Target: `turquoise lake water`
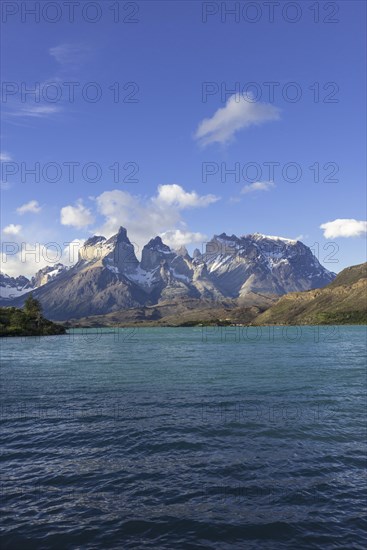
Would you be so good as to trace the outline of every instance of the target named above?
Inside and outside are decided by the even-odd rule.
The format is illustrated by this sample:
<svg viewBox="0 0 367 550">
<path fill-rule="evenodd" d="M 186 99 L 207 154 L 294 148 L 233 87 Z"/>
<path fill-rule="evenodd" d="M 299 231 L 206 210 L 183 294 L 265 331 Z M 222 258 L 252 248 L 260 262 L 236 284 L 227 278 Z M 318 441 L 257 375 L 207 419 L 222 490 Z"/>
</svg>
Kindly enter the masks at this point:
<svg viewBox="0 0 367 550">
<path fill-rule="evenodd" d="M 3 548 L 30 549 L 55 548 L 128 549 L 132 548 L 291 549 L 364 548 L 366 528 L 365 472 L 366 432 L 366 327 L 237 327 L 102 329 L 75 330 L 65 336 L 1 339 L 2 450 L 1 507 Z"/>
</svg>

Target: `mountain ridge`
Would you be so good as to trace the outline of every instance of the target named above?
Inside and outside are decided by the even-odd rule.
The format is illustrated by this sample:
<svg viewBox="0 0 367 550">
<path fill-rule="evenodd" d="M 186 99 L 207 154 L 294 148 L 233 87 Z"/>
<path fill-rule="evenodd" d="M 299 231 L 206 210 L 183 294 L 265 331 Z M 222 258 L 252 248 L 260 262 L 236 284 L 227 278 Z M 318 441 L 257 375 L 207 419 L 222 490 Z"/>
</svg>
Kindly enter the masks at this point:
<svg viewBox="0 0 367 550">
<path fill-rule="evenodd" d="M 172 327 L 206 325 L 253 325 L 257 326 L 278 325 L 312 325 L 367 324 L 367 262 L 356 266 L 352 266 L 341 271 L 332 283 L 321 289 L 306 291 L 299 293 L 290 293 L 280 298 L 268 298 L 261 303 L 258 299 L 262 296 L 257 295 L 257 305 L 247 306 L 235 300 L 219 301 L 215 303 L 205 300 L 195 301 L 186 300 L 176 303 L 165 302 L 157 305 L 115 312 L 106 315 L 94 316 L 70 321 L 66 326 L 79 327 L 95 327 L 108 326 L 115 327 L 166 326 Z"/>
<path fill-rule="evenodd" d="M 134 247 L 130 241 L 126 229 L 120 226 L 119 232 L 107 239 L 99 234 L 89 238 L 79 250 L 77 263 L 67 269 L 59 263 L 57 268 L 49 266 L 39 271 L 30 284 L 35 297 L 40 300 L 48 318 L 59 320 L 111 313 L 118 310 L 149 306 L 161 303 L 187 299 L 206 300 L 213 302 L 229 299 L 255 306 L 260 295 L 267 297 L 279 296 L 290 292 L 322 287 L 331 282 L 335 275 L 324 268 L 306 245 L 299 241 L 277 237 L 271 237 L 257 233 L 242 236 L 219 234 L 206 243 L 202 253 L 197 248 L 191 257 L 183 246 L 177 252 L 164 243 L 160 236 L 153 237 L 143 248 L 140 262 L 136 257 Z M 27 295 L 28 287 L 17 297 L 6 301 L 11 305 L 21 306 Z"/>
</svg>

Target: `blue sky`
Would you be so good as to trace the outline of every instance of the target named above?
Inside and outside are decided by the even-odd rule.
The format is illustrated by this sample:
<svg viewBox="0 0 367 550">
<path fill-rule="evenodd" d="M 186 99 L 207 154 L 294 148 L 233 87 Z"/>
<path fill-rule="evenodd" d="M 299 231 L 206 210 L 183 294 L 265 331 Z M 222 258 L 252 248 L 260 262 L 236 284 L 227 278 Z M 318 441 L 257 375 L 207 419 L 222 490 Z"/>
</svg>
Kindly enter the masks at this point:
<svg viewBox="0 0 367 550">
<path fill-rule="evenodd" d="M 83 18 L 82 9 L 89 2 L 81 2 L 72 23 L 64 6 L 60 8 L 59 21 L 51 22 L 54 12 L 41 13 L 39 22 L 22 10 L 33 2 L 17 2 L 18 13 L 3 12 L 2 63 L 2 240 L 9 243 L 59 243 L 63 250 L 75 238 L 81 242 L 93 233 L 112 234 L 119 225 L 126 226 L 131 239 L 140 247 L 158 233 L 172 246 L 186 244 L 190 250 L 220 232 L 239 235 L 256 232 L 299 239 L 316 250 L 320 260 L 332 272 L 365 260 L 366 203 L 365 186 L 365 31 L 365 2 L 319 2 L 319 21 L 315 22 L 314 2 L 297 2 L 298 11 L 284 12 L 286 2 L 280 2 L 271 23 L 265 2 L 258 2 L 259 10 L 244 12 L 247 2 L 240 2 L 239 22 L 224 9 L 236 2 L 120 2 L 120 21 L 114 22 L 113 2 L 99 2 L 99 21 L 90 21 L 97 13 L 90 7 Z M 32 274 L 37 268 L 31 258 L 25 262 L 13 247 L 2 269 L 6 272 Z M 25 87 L 38 89 L 41 98 L 23 94 Z M 39 162 L 40 181 L 25 170 L 33 168 Z M 96 163 L 100 172 L 99 181 L 92 182 L 96 169 L 87 163 Z M 74 181 L 70 181 L 70 165 L 76 161 Z M 120 177 L 115 182 L 112 167 L 119 165 Z M 74 102 L 69 94 L 71 85 L 75 91 Z M 91 102 L 97 92 L 102 94 L 98 101 Z M 58 181 L 51 181 L 58 169 Z M 269 163 L 276 163 L 271 174 Z"/>
</svg>

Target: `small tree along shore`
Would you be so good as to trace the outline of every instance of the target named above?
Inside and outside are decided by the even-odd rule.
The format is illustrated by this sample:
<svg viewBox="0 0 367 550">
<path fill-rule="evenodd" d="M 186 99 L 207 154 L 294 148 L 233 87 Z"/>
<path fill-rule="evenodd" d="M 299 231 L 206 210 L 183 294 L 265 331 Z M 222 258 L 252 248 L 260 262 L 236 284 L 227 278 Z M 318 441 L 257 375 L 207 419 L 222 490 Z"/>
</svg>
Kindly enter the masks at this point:
<svg viewBox="0 0 367 550">
<path fill-rule="evenodd" d="M 66 333 L 66 329 L 62 326 L 54 323 L 44 318 L 42 314 L 42 307 L 39 301 L 31 293 L 26 300 L 23 309 L 18 309 L 14 307 L 0 307 L 0 336 L 27 336 L 58 335 Z"/>
</svg>

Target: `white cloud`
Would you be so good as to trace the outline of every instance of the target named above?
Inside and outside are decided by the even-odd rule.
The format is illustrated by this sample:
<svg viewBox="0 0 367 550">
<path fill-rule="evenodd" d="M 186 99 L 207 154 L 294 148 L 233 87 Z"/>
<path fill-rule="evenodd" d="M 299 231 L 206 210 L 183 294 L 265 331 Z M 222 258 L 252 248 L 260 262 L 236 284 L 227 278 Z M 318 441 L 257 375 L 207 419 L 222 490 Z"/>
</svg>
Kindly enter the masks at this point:
<svg viewBox="0 0 367 550">
<path fill-rule="evenodd" d="M 77 262 L 78 258 L 78 253 L 79 249 L 84 245 L 85 239 L 75 239 L 69 243 L 64 243 L 66 245 L 63 251 L 63 254 L 60 262 L 68 266 L 73 265 Z"/>
<path fill-rule="evenodd" d="M 176 184 L 170 185 L 160 185 L 158 188 L 158 194 L 155 200 L 164 204 L 177 207 L 178 209 L 182 209 L 190 207 L 204 207 L 219 200 L 219 197 L 211 194 L 200 196 L 194 191 L 190 192 L 186 192 L 182 187 Z"/>
<path fill-rule="evenodd" d="M 1 257 L 2 271 L 10 276 L 14 276 L 23 275 L 27 277 L 32 277 L 36 272 L 44 267 L 52 265 L 60 261 L 61 254 L 61 250 L 56 250 L 54 246 L 49 248 L 42 244 L 38 243 L 31 243 L 23 241 L 14 237 L 12 241 L 3 242 Z"/>
<path fill-rule="evenodd" d="M 268 121 L 278 120 L 280 118 L 279 109 L 272 105 L 266 103 L 256 102 L 249 93 L 246 97 L 242 94 L 234 94 L 228 100 L 225 107 L 218 109 L 211 118 L 204 119 L 199 125 L 195 134 L 195 138 L 204 146 L 216 142 L 224 144 L 230 141 L 237 132 L 252 125 L 258 125 Z"/>
<path fill-rule="evenodd" d="M 240 202 L 241 202 L 241 201 L 240 197 L 231 196 L 228 200 L 228 203 L 231 204 L 236 204 Z"/>
<path fill-rule="evenodd" d="M 59 64 L 64 65 L 75 65 L 81 63 L 85 59 L 89 52 L 89 47 L 84 44 L 78 44 L 64 43 L 49 49 L 49 53 Z"/>
<path fill-rule="evenodd" d="M 41 264 L 37 261 L 27 262 L 23 261 L 21 257 L 21 253 L 19 252 L 13 253 L 19 248 L 16 243 L 8 242 L 4 242 L 3 245 L 3 249 L 1 255 L 2 272 L 10 276 L 16 277 L 20 275 L 30 277 L 36 273 L 40 269 L 46 265 L 45 263 Z M 9 251 L 6 255 L 4 250 Z M 31 245 L 29 245 L 29 249 L 31 249 Z"/>
<path fill-rule="evenodd" d="M 62 83 L 70 80 L 70 73 L 74 73 L 80 69 L 80 65 L 88 55 L 89 50 L 88 46 L 81 44 L 61 44 L 49 49 L 49 54 L 56 60 L 59 65 L 55 74 L 51 78 L 37 83 L 36 90 L 39 96 L 37 100 L 35 97 L 27 98 L 27 105 L 16 96 L 9 96 L 4 114 L 9 118 L 12 124 L 29 124 L 31 119 L 47 119 L 55 117 L 65 112 L 67 108 L 64 99 L 64 95 L 59 99 L 58 104 L 47 102 L 44 97 L 41 98 L 43 90 L 51 83 L 58 83 L 61 89 Z"/>
<path fill-rule="evenodd" d="M 26 107 L 18 108 L 13 111 L 8 111 L 7 115 L 8 114 L 12 116 L 21 117 L 45 118 L 51 115 L 56 114 L 62 111 L 62 108 L 57 106 L 35 105 L 30 105 Z"/>
<path fill-rule="evenodd" d="M 360 221 L 353 219 L 336 219 L 326 223 L 321 224 L 320 228 L 324 230 L 324 238 L 350 237 L 357 237 L 361 236 L 367 232 L 367 221 Z"/>
<path fill-rule="evenodd" d="M 298 235 L 293 239 L 297 241 L 302 241 L 308 238 L 308 235 L 298 234 L 300 235 Z"/>
<path fill-rule="evenodd" d="M 75 44 L 65 43 L 56 46 L 49 49 L 48 52 L 56 61 L 59 65 L 55 74 L 50 78 L 38 83 L 36 87 L 36 92 L 39 96 L 38 99 L 35 97 L 27 98 L 27 105 L 16 95 L 8 97 L 6 108 L 4 115 L 10 119 L 11 123 L 16 125 L 29 124 L 31 119 L 33 123 L 38 119 L 47 119 L 52 118 L 64 113 L 67 108 L 64 99 L 64 95 L 59 99 L 58 104 L 47 102 L 44 97 L 41 98 L 43 90 L 51 83 L 58 83 L 61 89 L 63 82 L 70 81 L 70 73 L 74 74 L 80 70 L 80 65 L 87 57 L 91 49 L 86 44 Z"/>
<path fill-rule="evenodd" d="M 57 229 L 51 225 L 46 228 L 37 224 L 26 227 L 19 225 L 11 224 L 3 230 L 1 257 L 1 270 L 11 276 L 23 275 L 31 278 L 37 271 L 44 267 L 53 265 L 60 262 L 66 265 L 72 265 L 78 260 L 78 250 L 85 240 L 79 239 L 75 239 L 71 242 L 65 242 L 64 239 L 60 240 Z M 24 206 L 29 207 L 23 211 L 29 211 L 37 210 L 38 205 L 37 201 L 31 201 Z"/>
<path fill-rule="evenodd" d="M 22 228 L 22 226 L 20 225 L 10 224 L 3 229 L 3 233 L 7 235 L 17 235 L 21 232 Z"/>
<path fill-rule="evenodd" d="M 201 196 L 194 192 L 187 192 L 179 186 L 174 186 L 170 193 L 169 186 L 161 186 L 153 197 L 147 197 L 135 196 L 125 191 L 118 190 L 106 191 L 93 199 L 97 212 L 105 219 L 101 226 L 94 228 L 93 233 L 109 237 L 116 233 L 121 225 L 127 228 L 130 240 L 135 246 L 138 257 L 143 247 L 152 237 L 159 235 L 171 246 L 175 248 L 192 243 L 207 241 L 207 236 L 197 232 L 190 231 L 182 219 L 182 210 L 194 207 L 205 207 L 214 201 L 206 196 Z M 73 265 L 77 261 L 79 248 L 84 244 L 84 239 L 74 239 L 71 243 L 59 242 L 57 246 L 52 246 L 50 235 L 46 236 L 50 241 L 49 249 L 42 242 L 44 230 L 32 235 L 27 228 L 27 240 L 20 234 L 9 236 L 8 241 L 3 243 L 3 269 L 5 273 L 16 276 L 20 274 L 27 276 L 31 276 L 41 268 L 59 262 L 69 265 Z M 61 222 L 65 225 L 70 225 L 76 227 L 84 227 L 94 222 L 94 217 L 90 209 L 80 200 L 74 205 L 68 205 L 61 209 Z M 53 238 L 53 242 L 57 242 L 57 238 Z"/>
<path fill-rule="evenodd" d="M 44 230 L 34 232 L 34 228 L 25 228 L 19 225 L 10 224 L 9 228 L 17 228 L 13 231 L 6 231 L 8 237 L 2 239 L 1 261 L 2 265 L 2 271 L 11 276 L 23 275 L 29 277 L 33 276 L 38 270 L 48 265 L 52 265 L 60 260 L 62 253 L 62 247 L 58 245 L 59 250 L 55 252 L 55 243 L 50 244 L 51 249 L 40 241 L 40 234 L 45 235 Z"/>
<path fill-rule="evenodd" d="M 160 234 L 162 239 L 169 247 L 173 249 L 177 249 L 181 247 L 181 246 L 185 246 L 191 243 L 203 243 L 207 241 L 208 237 L 204 234 L 197 232 L 183 231 L 179 229 L 174 230 L 169 230 Z"/>
<path fill-rule="evenodd" d="M 75 227 L 80 228 L 88 226 L 94 222 L 94 217 L 89 209 L 83 205 L 83 203 L 80 199 L 75 206 L 68 205 L 62 208 L 60 214 L 60 220 L 62 225 L 66 225 Z"/>
<path fill-rule="evenodd" d="M 3 162 L 7 162 L 12 161 L 12 159 L 11 155 L 7 152 L 4 151 L 0 153 L 0 161 Z"/>
<path fill-rule="evenodd" d="M 104 192 L 95 199 L 98 211 L 105 219 L 104 224 L 93 232 L 108 237 L 117 232 L 121 225 L 127 228 L 129 239 L 134 243 L 137 256 L 145 244 L 153 237 L 157 235 L 164 235 L 166 240 L 170 240 L 175 246 L 201 240 L 201 234 L 188 231 L 181 217 L 181 211 L 187 208 L 198 207 L 205 207 L 220 199 L 211 195 L 200 196 L 195 191 L 187 192 L 180 185 L 162 185 L 158 187 L 157 195 L 150 198 L 144 198 L 132 195 L 126 191 L 116 190 Z M 178 227 L 183 229 L 179 232 Z"/>
<path fill-rule="evenodd" d="M 2 271 L 11 276 L 23 275 L 30 278 L 39 270 L 47 266 L 52 266 L 57 263 L 61 263 L 67 266 L 74 265 L 78 259 L 78 251 L 84 242 L 84 239 L 75 239 L 70 242 L 52 242 L 45 244 L 35 241 L 32 242 L 26 241 L 22 235 L 14 235 L 8 240 L 3 239 L 1 257 Z"/>
<path fill-rule="evenodd" d="M 16 212 L 21 215 L 22 215 L 28 212 L 33 213 L 39 213 L 42 209 L 39 204 L 37 200 L 32 200 L 24 204 L 16 209 Z"/>
<path fill-rule="evenodd" d="M 248 185 L 244 186 L 241 191 L 241 194 L 245 194 L 260 191 L 268 191 L 273 188 L 275 187 L 274 182 L 272 181 L 259 181 Z"/>
</svg>

